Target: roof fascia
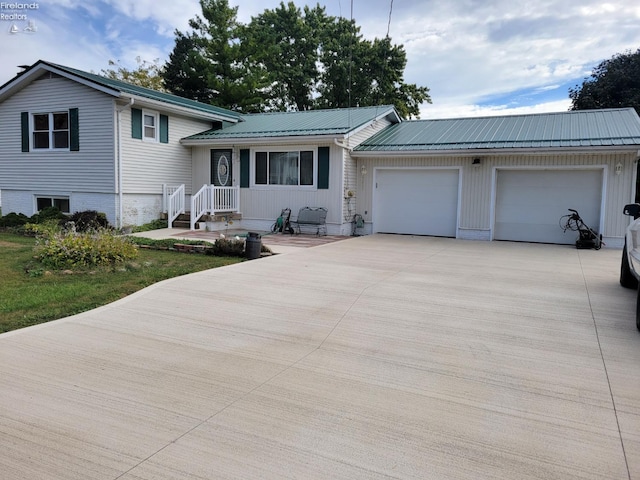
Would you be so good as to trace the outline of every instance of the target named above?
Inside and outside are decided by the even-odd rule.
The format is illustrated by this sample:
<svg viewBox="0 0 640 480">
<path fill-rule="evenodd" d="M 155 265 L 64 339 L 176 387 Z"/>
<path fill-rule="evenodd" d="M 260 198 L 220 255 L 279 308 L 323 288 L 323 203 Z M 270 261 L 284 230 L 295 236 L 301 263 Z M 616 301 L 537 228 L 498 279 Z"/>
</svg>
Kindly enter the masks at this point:
<svg viewBox="0 0 640 480">
<path fill-rule="evenodd" d="M 581 153 L 612 152 L 636 152 L 640 157 L 640 145 L 618 145 L 614 146 L 598 146 L 586 147 L 520 148 L 490 149 L 424 150 L 406 150 L 400 151 L 396 150 L 376 151 L 351 151 L 352 158 L 378 157 L 457 157 L 484 156 L 488 155 L 495 156 L 511 155 L 515 154 L 536 155 L 545 155 L 559 153 L 566 153 L 577 154 Z"/>
<path fill-rule="evenodd" d="M 80 77 L 72 74 L 64 70 L 59 69 L 44 62 L 39 62 L 26 71 L 18 75 L 4 85 L 0 89 L 0 101 L 12 95 L 34 81 L 42 72 L 46 71 L 51 72 L 91 88 L 112 96 L 117 97 L 121 95 L 120 91 L 112 89 Z"/>
</svg>

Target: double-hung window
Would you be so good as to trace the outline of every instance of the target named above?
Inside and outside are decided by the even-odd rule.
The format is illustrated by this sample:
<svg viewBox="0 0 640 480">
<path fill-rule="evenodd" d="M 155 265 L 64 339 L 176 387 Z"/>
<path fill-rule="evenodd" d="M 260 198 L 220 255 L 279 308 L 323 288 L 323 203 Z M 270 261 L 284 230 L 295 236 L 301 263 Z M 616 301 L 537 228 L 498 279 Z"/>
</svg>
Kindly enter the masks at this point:
<svg viewBox="0 0 640 480">
<path fill-rule="evenodd" d="M 145 111 L 143 111 L 143 140 L 155 142 L 158 141 L 158 115 L 156 114 Z"/>
<path fill-rule="evenodd" d="M 314 186 L 314 151 L 308 150 L 300 150 L 296 151 L 255 151 L 255 166 L 254 170 L 255 176 L 255 185 Z"/>
<path fill-rule="evenodd" d="M 41 113 L 33 114 L 32 120 L 33 124 L 33 134 L 32 141 L 33 149 L 69 149 L 70 130 L 69 127 L 69 112 L 54 112 L 52 113 Z"/>
<path fill-rule="evenodd" d="M 71 108 L 67 110 L 47 112 L 30 112 L 26 111 L 20 113 L 21 136 L 21 152 L 40 151 L 47 150 L 51 151 L 58 150 L 65 150 L 74 152 L 80 150 L 79 108 Z"/>
</svg>

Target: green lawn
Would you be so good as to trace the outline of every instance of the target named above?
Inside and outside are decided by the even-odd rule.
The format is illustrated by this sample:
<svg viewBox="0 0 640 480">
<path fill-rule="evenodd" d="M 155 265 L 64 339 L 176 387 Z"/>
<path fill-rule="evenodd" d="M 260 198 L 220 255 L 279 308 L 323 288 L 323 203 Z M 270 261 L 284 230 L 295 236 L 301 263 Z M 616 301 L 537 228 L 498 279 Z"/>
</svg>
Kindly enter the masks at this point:
<svg viewBox="0 0 640 480">
<path fill-rule="evenodd" d="M 66 273 L 48 271 L 33 259 L 34 238 L 0 232 L 0 333 L 76 314 L 115 301 L 161 280 L 199 271 L 236 263 L 243 259 L 235 257 L 224 257 L 141 249 L 138 258 L 115 269 L 96 269 L 92 271 Z"/>
</svg>

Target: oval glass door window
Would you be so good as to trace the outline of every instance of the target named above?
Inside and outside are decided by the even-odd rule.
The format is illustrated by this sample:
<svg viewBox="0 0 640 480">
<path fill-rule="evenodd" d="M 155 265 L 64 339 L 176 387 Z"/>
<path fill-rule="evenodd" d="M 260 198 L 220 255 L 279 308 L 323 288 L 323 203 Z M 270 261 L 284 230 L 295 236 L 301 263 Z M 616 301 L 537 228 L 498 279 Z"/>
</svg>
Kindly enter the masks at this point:
<svg viewBox="0 0 640 480">
<path fill-rule="evenodd" d="M 228 186 L 229 179 L 230 165 L 226 155 L 221 155 L 218 160 L 217 173 L 217 178 L 220 186 Z"/>
</svg>

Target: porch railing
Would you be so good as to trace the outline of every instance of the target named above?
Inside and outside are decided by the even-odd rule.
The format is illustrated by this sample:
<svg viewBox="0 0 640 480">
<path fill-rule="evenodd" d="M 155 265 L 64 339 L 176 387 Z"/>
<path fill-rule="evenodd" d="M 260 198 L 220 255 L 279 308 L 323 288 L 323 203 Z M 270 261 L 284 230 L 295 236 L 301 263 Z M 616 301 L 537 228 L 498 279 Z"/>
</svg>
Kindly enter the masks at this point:
<svg viewBox="0 0 640 480">
<path fill-rule="evenodd" d="M 181 214 L 185 213 L 185 185 L 183 184 L 179 186 L 171 186 L 164 184 L 163 187 L 163 202 L 164 210 L 167 215 L 168 225 L 170 229 L 174 220 Z"/>
<path fill-rule="evenodd" d="M 205 213 L 210 212 L 211 208 L 209 190 L 209 185 L 203 185 L 203 187 L 196 193 L 192 195 L 191 200 L 191 208 L 190 229 L 195 231 L 195 224 Z"/>
<path fill-rule="evenodd" d="M 212 213 L 239 212 L 239 196 L 240 191 L 238 186 L 232 187 L 225 187 L 211 186 L 211 205 Z"/>
<path fill-rule="evenodd" d="M 205 214 L 230 213 L 236 213 L 240 211 L 239 204 L 240 191 L 238 186 L 232 187 L 222 187 L 211 185 L 204 185 L 198 192 L 191 197 L 191 230 L 194 230 L 196 222 Z"/>
</svg>

